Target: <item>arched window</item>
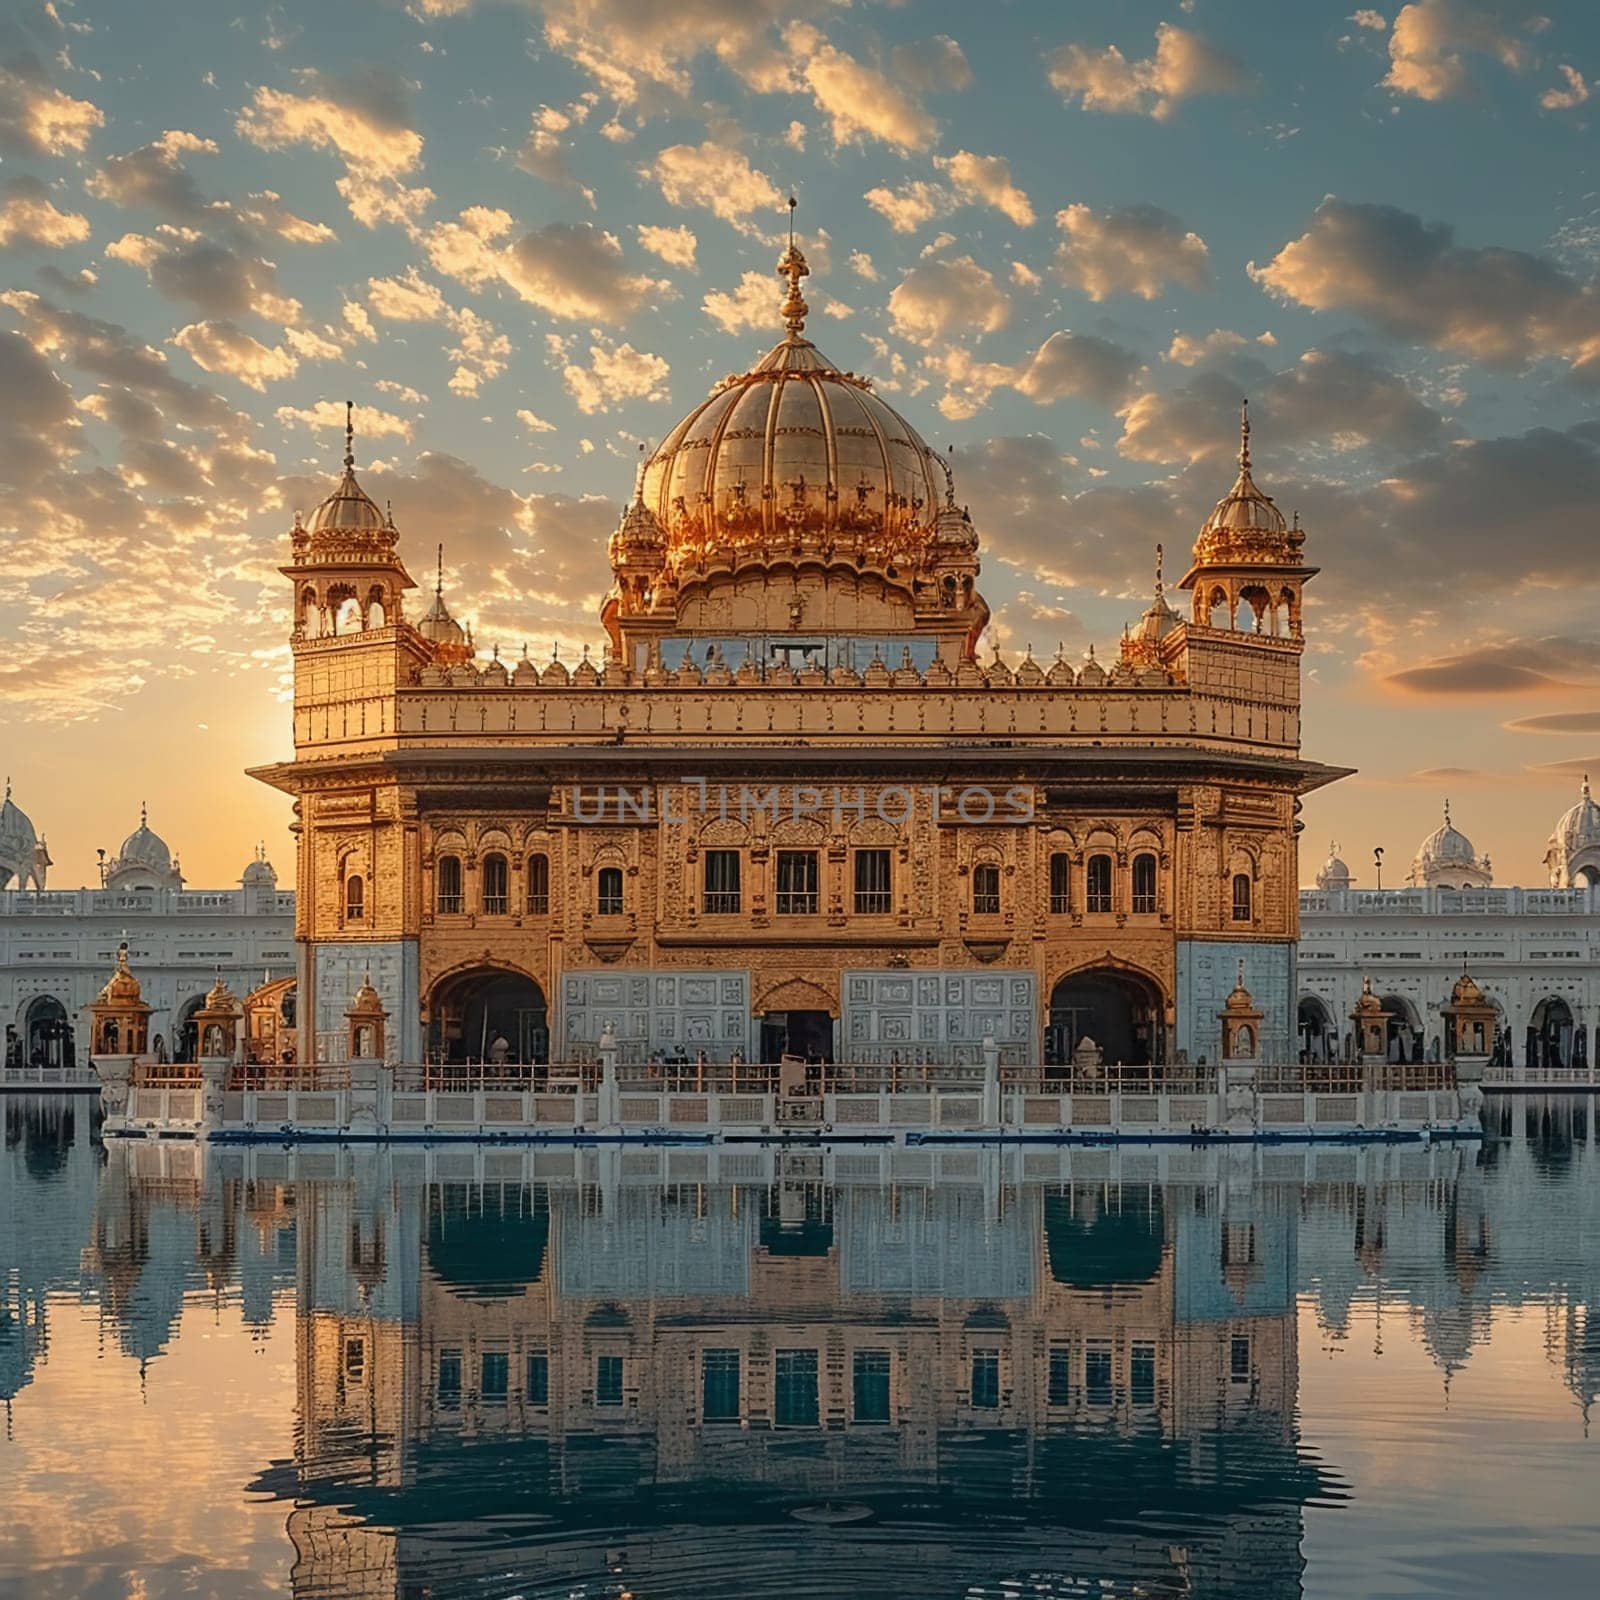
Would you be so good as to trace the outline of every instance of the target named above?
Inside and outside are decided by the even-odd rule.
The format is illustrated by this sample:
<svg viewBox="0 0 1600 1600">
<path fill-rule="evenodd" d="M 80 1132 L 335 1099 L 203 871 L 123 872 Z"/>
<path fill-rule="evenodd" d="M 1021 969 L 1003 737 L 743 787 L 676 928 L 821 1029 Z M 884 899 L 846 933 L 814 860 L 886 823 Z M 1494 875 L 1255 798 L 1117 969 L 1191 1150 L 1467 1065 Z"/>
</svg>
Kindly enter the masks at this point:
<svg viewBox="0 0 1600 1600">
<path fill-rule="evenodd" d="M 621 915 L 624 909 L 623 890 L 623 873 L 619 867 L 609 866 L 600 869 L 597 875 L 597 912 L 601 915 Z"/>
<path fill-rule="evenodd" d="M 1132 912 L 1136 914 L 1154 914 L 1157 909 L 1157 857 L 1149 853 L 1141 853 L 1134 857 L 1132 865 Z"/>
<path fill-rule="evenodd" d="M 454 855 L 444 855 L 437 860 L 437 911 L 442 914 L 457 913 L 463 911 L 463 880 L 461 859 Z"/>
<path fill-rule="evenodd" d="M 1000 870 L 997 864 L 985 862 L 974 865 L 972 874 L 973 913 L 979 915 L 998 915 L 1000 911 Z"/>
<path fill-rule="evenodd" d="M 1252 902 L 1252 883 L 1249 874 L 1240 872 L 1232 877 L 1232 921 L 1237 922 L 1249 922 L 1253 919 Z"/>
<path fill-rule="evenodd" d="M 364 878 L 357 874 L 352 874 L 345 881 L 345 921 L 350 922 L 363 920 L 365 911 Z"/>
<path fill-rule="evenodd" d="M 1071 856 L 1064 852 L 1054 852 L 1050 858 L 1050 914 L 1055 915 L 1069 914 L 1071 910 Z"/>
<path fill-rule="evenodd" d="M 1105 854 L 1097 854 L 1088 859 L 1086 871 L 1086 910 L 1091 913 L 1109 913 L 1112 909 L 1112 858 Z"/>
<path fill-rule="evenodd" d="M 509 866 L 506 856 L 497 852 L 486 855 L 483 859 L 481 884 L 483 912 L 488 915 L 505 915 L 509 909 Z"/>
<path fill-rule="evenodd" d="M 526 865 L 527 879 L 527 911 L 529 915 L 544 916 L 549 914 L 549 857 L 542 852 L 528 856 Z"/>
</svg>

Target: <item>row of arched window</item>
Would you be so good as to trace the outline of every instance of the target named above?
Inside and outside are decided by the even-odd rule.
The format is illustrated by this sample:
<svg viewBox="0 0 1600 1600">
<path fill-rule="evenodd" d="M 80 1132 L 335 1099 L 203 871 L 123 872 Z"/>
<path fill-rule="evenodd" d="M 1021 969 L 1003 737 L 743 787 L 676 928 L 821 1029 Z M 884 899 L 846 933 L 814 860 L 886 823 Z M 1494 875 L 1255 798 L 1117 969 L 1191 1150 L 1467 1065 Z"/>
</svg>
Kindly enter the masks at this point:
<svg viewBox="0 0 1600 1600">
<path fill-rule="evenodd" d="M 468 907 L 462 857 L 452 854 L 438 856 L 435 868 L 435 909 L 440 914 L 459 914 L 473 908 L 485 915 L 509 915 L 513 910 L 510 860 L 503 852 L 489 852 L 482 857 L 479 871 L 478 902 L 475 907 Z M 550 875 L 548 854 L 537 852 L 526 857 L 520 913 L 532 916 L 546 916 L 550 908 Z"/>
<path fill-rule="evenodd" d="M 473 910 L 492 916 L 512 913 L 510 860 L 504 853 L 490 852 L 481 859 L 477 906 L 468 907 L 462 857 L 443 854 L 435 864 L 435 910 L 444 916 Z M 778 885 L 779 908 L 804 913 L 818 909 L 815 852 L 782 852 Z M 859 913 L 887 913 L 891 903 L 888 850 L 858 851 L 855 867 L 855 905 Z M 737 912 L 740 905 L 738 851 L 711 851 L 705 859 L 704 908 L 707 913 Z M 1096 852 L 1084 862 L 1082 910 L 1089 915 L 1114 912 L 1114 860 L 1110 854 Z M 1128 876 L 1128 909 L 1132 915 L 1153 915 L 1159 910 L 1158 863 L 1156 854 L 1142 851 L 1133 857 Z M 974 864 L 971 874 L 971 910 L 977 916 L 998 916 L 1002 910 L 1002 873 L 999 864 L 985 861 Z M 550 910 L 549 857 L 542 852 L 526 857 L 521 913 L 544 917 Z M 1049 860 L 1049 914 L 1070 915 L 1076 910 L 1071 855 L 1056 851 Z M 624 910 L 624 874 L 619 866 L 603 866 L 595 873 L 597 915 L 621 915 Z M 1243 872 L 1231 876 L 1230 920 L 1247 924 L 1254 918 L 1253 881 Z M 361 875 L 351 874 L 345 881 L 345 921 L 362 921 L 365 913 L 365 886 Z"/>
</svg>

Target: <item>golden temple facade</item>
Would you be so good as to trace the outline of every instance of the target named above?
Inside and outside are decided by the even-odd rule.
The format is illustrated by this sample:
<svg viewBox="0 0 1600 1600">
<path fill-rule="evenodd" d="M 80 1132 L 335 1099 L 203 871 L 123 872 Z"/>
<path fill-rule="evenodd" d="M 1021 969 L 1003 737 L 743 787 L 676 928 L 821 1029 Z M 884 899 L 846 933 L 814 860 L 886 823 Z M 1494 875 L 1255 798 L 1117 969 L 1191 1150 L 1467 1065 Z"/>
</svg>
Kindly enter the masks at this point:
<svg viewBox="0 0 1600 1600">
<path fill-rule="evenodd" d="M 783 337 L 751 371 L 725 379 L 648 456 L 611 542 L 603 660 L 483 661 L 437 585 L 430 610 L 413 621 L 396 523 L 360 489 L 348 441 L 343 480 L 293 536 L 294 759 L 255 773 L 296 798 L 300 1060 L 340 1060 L 346 1008 L 369 975 L 388 1015 L 391 1060 L 590 1060 L 603 1030 L 614 1033 L 622 1061 L 815 1059 L 878 1064 L 977 1062 L 988 1040 L 1006 1063 L 1217 1061 L 1220 1011 L 1240 972 L 1262 1010 L 1262 1058 L 1292 1060 L 1299 796 L 1343 774 L 1300 757 L 1303 535 L 1255 484 L 1245 420 L 1237 479 L 1198 532 L 1180 614 L 1162 588 L 1108 661 L 1008 661 L 981 645 L 991 614 L 979 590 L 982 509 L 960 504 L 951 467 L 860 377 L 834 367 L 805 335 L 804 255 L 792 244 L 781 259 Z"/>
</svg>

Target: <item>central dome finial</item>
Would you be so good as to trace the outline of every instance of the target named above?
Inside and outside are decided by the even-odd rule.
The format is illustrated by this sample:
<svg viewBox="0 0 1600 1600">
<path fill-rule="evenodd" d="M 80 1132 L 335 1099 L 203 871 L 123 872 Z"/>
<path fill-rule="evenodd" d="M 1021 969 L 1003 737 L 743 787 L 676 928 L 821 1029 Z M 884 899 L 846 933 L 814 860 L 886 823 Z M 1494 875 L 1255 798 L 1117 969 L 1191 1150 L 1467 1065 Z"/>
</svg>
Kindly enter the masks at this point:
<svg viewBox="0 0 1600 1600">
<path fill-rule="evenodd" d="M 800 291 L 800 280 L 810 274 L 808 263 L 795 242 L 793 220 L 798 200 L 792 195 L 788 199 L 789 217 L 789 240 L 787 248 L 780 257 L 777 271 L 788 279 L 788 292 L 781 308 L 785 326 L 791 341 L 798 342 L 802 337 L 809 308 Z"/>
</svg>

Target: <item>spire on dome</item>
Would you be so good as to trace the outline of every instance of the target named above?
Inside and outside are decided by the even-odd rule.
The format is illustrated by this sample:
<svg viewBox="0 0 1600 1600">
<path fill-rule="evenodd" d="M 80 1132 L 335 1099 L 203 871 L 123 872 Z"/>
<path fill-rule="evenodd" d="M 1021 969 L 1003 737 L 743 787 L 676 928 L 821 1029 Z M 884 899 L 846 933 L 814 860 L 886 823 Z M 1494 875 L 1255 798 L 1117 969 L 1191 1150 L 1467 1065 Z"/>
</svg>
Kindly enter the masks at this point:
<svg viewBox="0 0 1600 1600">
<path fill-rule="evenodd" d="M 1238 458 L 1239 466 L 1242 473 L 1248 474 L 1251 468 L 1250 448 L 1249 444 L 1251 431 L 1248 412 L 1248 398 L 1241 399 L 1240 414 L 1240 448 Z"/>
<path fill-rule="evenodd" d="M 1155 597 L 1158 603 L 1164 600 L 1163 565 L 1164 555 L 1164 549 L 1162 544 L 1158 542 L 1155 548 Z"/>
<path fill-rule="evenodd" d="M 346 404 L 347 415 L 345 432 L 346 440 L 345 454 L 343 460 L 343 465 L 347 471 L 352 470 L 354 465 L 353 442 L 354 435 L 353 416 L 353 401 L 347 399 Z"/>
<path fill-rule="evenodd" d="M 780 257 L 777 268 L 780 275 L 788 278 L 788 292 L 781 308 L 783 319 L 791 342 L 799 342 L 802 338 L 809 307 L 800 293 L 800 280 L 810 274 L 810 268 L 803 253 L 794 241 L 794 212 L 798 203 L 792 194 L 788 200 L 789 218 L 789 240 L 787 248 Z"/>
</svg>

